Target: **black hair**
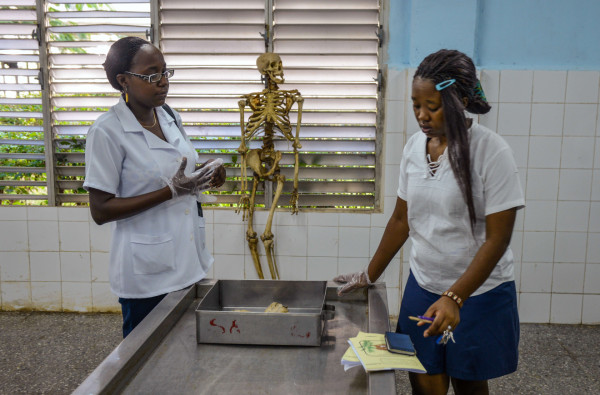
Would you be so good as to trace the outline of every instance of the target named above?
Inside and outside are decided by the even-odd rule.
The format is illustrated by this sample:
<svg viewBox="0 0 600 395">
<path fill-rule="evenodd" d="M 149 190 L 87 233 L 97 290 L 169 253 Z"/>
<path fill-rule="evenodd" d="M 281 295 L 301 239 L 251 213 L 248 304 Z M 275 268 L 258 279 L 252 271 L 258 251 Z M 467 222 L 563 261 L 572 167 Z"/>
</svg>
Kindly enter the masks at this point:
<svg viewBox="0 0 600 395">
<path fill-rule="evenodd" d="M 459 51 L 443 49 L 426 57 L 420 64 L 415 73 L 414 78 L 418 77 L 429 80 L 434 84 L 453 79 L 457 80 L 453 84 L 439 91 L 441 95 L 442 106 L 444 114 L 449 161 L 468 209 L 471 227 L 473 233 L 476 220 L 472 192 L 472 183 L 470 167 L 470 155 L 467 119 L 464 110 L 474 114 L 485 114 L 491 109 L 480 87 L 476 74 L 476 68 L 471 58 Z M 462 99 L 466 99 L 466 106 Z"/>
<path fill-rule="evenodd" d="M 117 75 L 122 74 L 130 69 L 132 61 L 134 57 L 141 47 L 147 44 L 152 45 L 151 43 L 139 37 L 129 36 L 120 39 L 112 44 L 109 50 L 104 63 L 103 64 L 108 80 L 113 88 L 119 91 L 124 90 L 117 80 Z"/>
</svg>

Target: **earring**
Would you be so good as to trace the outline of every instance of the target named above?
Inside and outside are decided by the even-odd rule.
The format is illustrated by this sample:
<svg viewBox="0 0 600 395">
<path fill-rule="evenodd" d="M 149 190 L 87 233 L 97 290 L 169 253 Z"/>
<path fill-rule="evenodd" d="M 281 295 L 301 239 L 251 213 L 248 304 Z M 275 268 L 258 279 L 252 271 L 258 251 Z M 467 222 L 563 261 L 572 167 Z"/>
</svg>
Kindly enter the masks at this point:
<svg viewBox="0 0 600 395">
<path fill-rule="evenodd" d="M 125 102 L 128 103 L 128 95 L 126 87 L 124 92 L 125 94 Z"/>
</svg>

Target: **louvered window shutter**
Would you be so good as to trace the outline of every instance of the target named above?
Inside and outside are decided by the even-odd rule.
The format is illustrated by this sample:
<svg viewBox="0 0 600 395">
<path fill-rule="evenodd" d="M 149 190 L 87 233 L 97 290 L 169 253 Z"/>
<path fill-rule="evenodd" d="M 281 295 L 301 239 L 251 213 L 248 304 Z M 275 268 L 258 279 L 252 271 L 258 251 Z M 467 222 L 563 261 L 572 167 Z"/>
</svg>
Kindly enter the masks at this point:
<svg viewBox="0 0 600 395">
<path fill-rule="evenodd" d="M 118 101 L 119 93 L 112 88 L 108 82 L 102 65 L 111 44 L 123 36 L 137 36 L 147 39 L 150 27 L 150 0 L 107 0 L 100 3 L 90 3 L 82 4 L 75 0 L 47 2 L 47 30 L 49 70 L 50 77 L 53 133 L 55 138 L 57 201 L 63 203 L 87 201 L 87 195 L 81 193 L 85 168 L 84 160 L 85 138 L 90 125 L 103 113 Z"/>
<path fill-rule="evenodd" d="M 305 166 L 301 170 L 301 205 L 328 208 L 342 208 L 373 209 L 375 202 L 375 170 L 377 97 L 379 5 L 377 0 L 317 1 L 274 0 L 274 20 L 273 49 L 281 56 L 286 75 L 285 89 L 298 89 L 305 99 L 302 117 L 301 136 L 303 153 L 301 159 Z"/>
<path fill-rule="evenodd" d="M 41 87 L 38 78 L 40 71 L 39 44 L 34 34 L 37 26 L 36 0 L 5 0 L 0 3 L 0 199 L 9 203 L 20 200 L 47 200 L 42 101 Z"/>
<path fill-rule="evenodd" d="M 161 39 L 160 44 L 168 66 L 175 69 L 175 75 L 170 81 L 170 88 L 167 103 L 180 112 L 185 129 L 199 153 L 201 161 L 220 157 L 228 165 L 227 174 L 235 180 L 226 182 L 218 196 L 218 204 L 233 204 L 238 202 L 240 169 L 234 165 L 240 162 L 237 151 L 241 134 L 238 104 L 241 94 L 263 90 L 255 64 L 257 56 L 264 52 L 264 40 L 260 35 L 265 29 L 265 0 L 236 0 L 222 1 L 200 0 L 164 0 L 160 2 Z M 257 204 L 263 204 L 263 196 L 261 192 L 257 197 Z M 260 143 L 252 143 L 251 148 L 258 148 Z"/>
<path fill-rule="evenodd" d="M 1 152 L 0 194 L 11 194 L 11 200 L 19 199 L 18 187 L 31 199 L 48 199 L 49 204 L 68 204 L 86 202 L 87 196 L 83 190 L 85 136 L 92 122 L 117 101 L 119 95 L 108 83 L 101 65 L 111 44 L 119 38 L 132 35 L 148 38 L 152 20 L 168 65 L 176 69 L 167 102 L 180 112 L 185 126 L 203 160 L 220 156 L 228 166 L 228 180 L 217 194 L 219 205 L 235 205 L 239 200 L 240 174 L 238 147 L 241 133 L 238 102 L 244 94 L 261 91 L 264 87 L 255 63 L 257 57 L 268 49 L 281 54 L 286 80 L 279 88 L 285 90 L 298 89 L 305 99 L 300 137 L 302 145 L 300 157 L 300 206 L 304 208 L 331 209 L 348 208 L 369 210 L 377 205 L 377 133 L 379 0 L 296 1 L 292 0 L 231 0 L 219 2 L 204 0 L 108 0 L 101 3 L 81 3 L 77 0 L 49 1 L 37 0 L 0 0 L 0 23 L 4 24 L 0 37 L 2 133 L 3 145 L 12 149 Z M 282 137 L 275 137 L 275 148 L 283 153 L 282 172 L 287 179 L 280 205 L 288 204 L 294 165 L 291 144 Z M 30 36 L 36 23 L 42 5 L 45 32 L 39 42 Z M 261 184 L 256 203 L 269 205 L 271 190 Z M 40 67 L 48 76 L 50 90 L 41 91 L 37 76 Z M 251 149 L 260 147 L 263 141 L 256 139 L 249 144 Z M 51 162 L 55 169 L 45 177 L 45 166 Z M 290 117 L 293 127 L 298 116 L 295 106 Z M 46 177 L 50 186 L 50 197 L 46 192 Z M 245 108 L 245 118 L 250 117 L 250 108 Z M 151 11 L 151 4 L 160 7 Z"/>
<path fill-rule="evenodd" d="M 218 2 L 203 0 L 162 0 L 160 12 L 161 34 L 160 43 L 168 65 L 176 69 L 167 102 L 180 112 L 187 131 L 203 159 L 221 157 L 228 166 L 228 181 L 217 196 L 219 204 L 236 204 L 239 199 L 240 158 L 237 152 L 241 135 L 238 102 L 244 94 L 261 91 L 264 87 L 256 67 L 256 58 L 265 51 L 265 43 L 282 57 L 286 82 L 279 87 L 284 90 L 298 89 L 305 99 L 300 137 L 302 146 L 300 160 L 299 206 L 305 208 L 342 208 L 373 209 L 376 197 L 375 184 L 378 52 L 379 5 L 377 0 L 315 1 L 273 0 L 273 9 L 265 9 L 265 0 L 245 0 Z M 293 160 L 291 143 L 280 137 L 275 140 L 275 149 L 283 152 L 282 171 L 287 180 L 279 205 L 287 205 L 292 188 Z M 250 144 L 251 149 L 261 147 L 262 141 L 255 139 Z M 264 204 L 261 184 L 256 203 Z M 290 120 L 295 127 L 297 114 L 295 105 Z M 249 117 L 251 109 L 245 108 L 245 117 Z"/>
</svg>

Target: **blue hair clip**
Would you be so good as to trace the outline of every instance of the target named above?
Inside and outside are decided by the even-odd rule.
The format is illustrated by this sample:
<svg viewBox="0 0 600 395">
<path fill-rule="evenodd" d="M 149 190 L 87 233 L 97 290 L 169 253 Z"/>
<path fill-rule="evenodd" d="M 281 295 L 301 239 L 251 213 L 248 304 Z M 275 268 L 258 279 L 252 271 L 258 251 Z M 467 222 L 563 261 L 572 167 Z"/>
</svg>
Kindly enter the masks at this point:
<svg viewBox="0 0 600 395">
<path fill-rule="evenodd" d="M 439 91 L 440 91 L 446 88 L 456 82 L 456 80 L 454 79 L 450 79 L 443 81 L 435 85 L 436 90 Z"/>
</svg>

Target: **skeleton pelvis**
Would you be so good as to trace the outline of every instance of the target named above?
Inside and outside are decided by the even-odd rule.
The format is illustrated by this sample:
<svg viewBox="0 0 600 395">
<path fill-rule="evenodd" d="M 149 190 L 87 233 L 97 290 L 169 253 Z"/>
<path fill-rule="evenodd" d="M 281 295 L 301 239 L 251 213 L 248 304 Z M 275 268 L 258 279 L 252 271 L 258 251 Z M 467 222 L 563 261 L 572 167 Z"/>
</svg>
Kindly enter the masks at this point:
<svg viewBox="0 0 600 395">
<path fill-rule="evenodd" d="M 280 161 L 282 156 L 281 152 L 277 151 L 258 149 L 253 149 L 248 152 L 247 157 L 247 163 L 250 168 L 257 174 L 261 177 L 265 177 L 268 175 L 273 173 L 273 170 L 277 170 L 279 161 Z"/>
</svg>

